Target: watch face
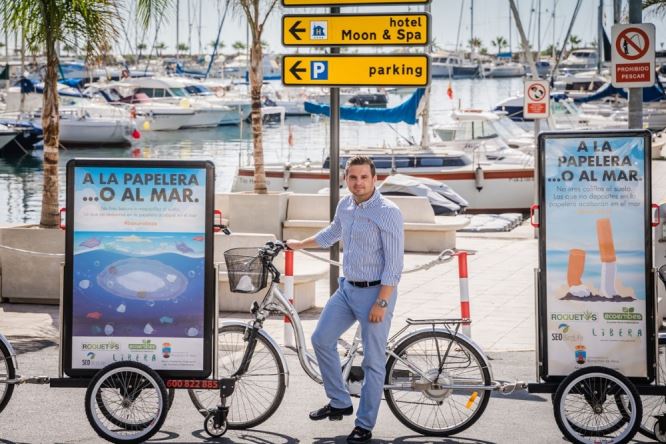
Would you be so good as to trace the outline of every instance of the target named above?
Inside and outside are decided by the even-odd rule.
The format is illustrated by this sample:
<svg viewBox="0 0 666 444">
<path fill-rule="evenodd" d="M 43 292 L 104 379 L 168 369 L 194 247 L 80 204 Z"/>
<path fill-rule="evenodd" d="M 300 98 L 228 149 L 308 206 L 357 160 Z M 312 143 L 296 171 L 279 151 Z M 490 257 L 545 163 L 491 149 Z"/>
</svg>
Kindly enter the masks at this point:
<svg viewBox="0 0 666 444">
<path fill-rule="evenodd" d="M 387 301 L 382 299 L 378 299 L 376 303 L 381 307 L 384 308 L 388 306 L 388 302 Z"/>
</svg>

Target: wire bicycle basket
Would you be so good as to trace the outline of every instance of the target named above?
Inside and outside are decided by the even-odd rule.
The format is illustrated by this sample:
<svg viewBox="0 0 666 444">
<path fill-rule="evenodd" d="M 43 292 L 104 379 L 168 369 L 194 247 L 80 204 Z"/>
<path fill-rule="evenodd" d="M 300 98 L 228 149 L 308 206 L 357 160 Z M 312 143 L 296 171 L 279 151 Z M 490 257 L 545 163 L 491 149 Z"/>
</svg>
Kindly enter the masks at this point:
<svg viewBox="0 0 666 444">
<path fill-rule="evenodd" d="M 224 252 L 225 261 L 228 275 L 230 291 L 237 293 L 256 293 L 263 289 L 267 286 L 268 273 L 257 248 L 233 248 Z"/>
</svg>

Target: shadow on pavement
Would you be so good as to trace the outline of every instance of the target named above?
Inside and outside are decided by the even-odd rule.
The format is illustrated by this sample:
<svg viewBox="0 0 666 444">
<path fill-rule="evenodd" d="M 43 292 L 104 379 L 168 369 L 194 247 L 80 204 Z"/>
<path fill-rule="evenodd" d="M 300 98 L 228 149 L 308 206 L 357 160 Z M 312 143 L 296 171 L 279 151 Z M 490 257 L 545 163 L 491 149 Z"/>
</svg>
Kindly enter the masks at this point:
<svg viewBox="0 0 666 444">
<path fill-rule="evenodd" d="M 33 337 L 17 336 L 9 336 L 7 339 L 9 340 L 17 355 L 33 352 L 39 351 L 46 348 L 59 345 L 58 343 L 52 340 L 46 339 L 37 339 Z"/>
<path fill-rule="evenodd" d="M 211 442 L 225 444 L 247 443 L 250 444 L 299 444 L 300 440 L 283 434 L 259 430 L 254 429 L 250 431 L 240 430 L 228 430 L 224 436 L 217 438 L 212 438 L 203 430 L 192 431 L 192 435 L 199 440 L 192 443 Z"/>
<path fill-rule="evenodd" d="M 494 444 L 493 442 L 468 438 L 454 437 L 456 438 L 436 437 L 429 437 L 419 435 L 399 437 L 390 440 L 376 439 L 369 441 L 373 444 L 427 444 L 434 443 L 441 444 Z M 339 436 L 332 438 L 316 438 L 313 442 L 313 444 L 347 444 L 346 436 Z"/>
</svg>

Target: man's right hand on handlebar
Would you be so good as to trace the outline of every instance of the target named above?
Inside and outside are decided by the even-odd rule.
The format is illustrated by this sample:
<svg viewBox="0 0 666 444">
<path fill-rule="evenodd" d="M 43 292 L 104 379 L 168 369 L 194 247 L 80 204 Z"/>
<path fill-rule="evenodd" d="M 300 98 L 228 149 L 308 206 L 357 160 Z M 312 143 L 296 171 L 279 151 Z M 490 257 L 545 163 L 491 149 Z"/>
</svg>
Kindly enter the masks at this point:
<svg viewBox="0 0 666 444">
<path fill-rule="evenodd" d="M 295 250 L 313 248 L 320 248 L 319 244 L 315 241 L 315 237 L 313 236 L 303 240 L 290 239 L 286 241 L 286 244 L 290 249 Z"/>
</svg>

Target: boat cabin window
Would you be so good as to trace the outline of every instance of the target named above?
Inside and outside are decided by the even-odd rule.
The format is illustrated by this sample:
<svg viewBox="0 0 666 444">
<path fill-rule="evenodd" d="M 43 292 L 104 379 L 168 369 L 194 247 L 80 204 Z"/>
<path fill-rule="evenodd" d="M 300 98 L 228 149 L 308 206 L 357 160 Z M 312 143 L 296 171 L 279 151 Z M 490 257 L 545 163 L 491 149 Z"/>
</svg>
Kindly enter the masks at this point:
<svg viewBox="0 0 666 444">
<path fill-rule="evenodd" d="M 378 157 L 370 156 L 375 165 L 376 169 L 392 169 L 394 164 L 396 168 L 408 168 L 413 166 L 413 160 L 408 156 L 382 157 Z M 340 157 L 340 169 L 344 170 L 349 157 Z M 330 157 L 327 157 L 324 161 L 322 167 L 326 169 L 330 168 Z"/>
<path fill-rule="evenodd" d="M 184 88 L 169 88 L 168 92 L 169 92 L 171 96 L 178 97 L 184 97 L 188 96 L 188 94 L 185 90 Z"/>
<path fill-rule="evenodd" d="M 497 133 L 489 122 L 478 121 L 474 122 L 472 121 L 462 122 L 456 131 L 454 140 L 461 141 L 465 140 L 484 139 L 497 137 Z"/>
<path fill-rule="evenodd" d="M 139 88 L 134 92 L 137 93 L 143 93 L 147 95 L 148 97 L 153 98 L 157 98 L 168 97 L 168 95 L 165 95 L 165 90 L 161 88 Z"/>
<path fill-rule="evenodd" d="M 464 166 L 470 163 L 463 157 L 452 157 L 430 156 L 425 156 L 421 157 L 418 157 L 416 167 L 441 167 Z"/>
</svg>

